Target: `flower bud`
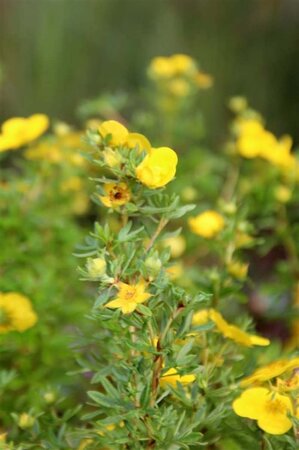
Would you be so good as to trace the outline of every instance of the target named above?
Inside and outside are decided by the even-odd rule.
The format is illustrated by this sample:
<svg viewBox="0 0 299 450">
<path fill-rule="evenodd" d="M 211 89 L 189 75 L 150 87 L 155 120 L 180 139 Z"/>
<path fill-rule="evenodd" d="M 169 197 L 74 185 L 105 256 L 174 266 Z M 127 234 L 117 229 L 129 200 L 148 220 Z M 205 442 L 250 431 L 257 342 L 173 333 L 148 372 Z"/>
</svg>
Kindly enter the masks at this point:
<svg viewBox="0 0 299 450">
<path fill-rule="evenodd" d="M 90 277 L 93 278 L 97 278 L 101 277 L 105 274 L 106 270 L 106 262 L 104 258 L 89 258 L 86 265 L 87 271 Z"/>
<path fill-rule="evenodd" d="M 52 404 L 56 399 L 56 393 L 53 391 L 46 391 L 48 392 L 44 393 L 43 397 L 46 403 L 48 404 Z"/>
<path fill-rule="evenodd" d="M 148 256 L 150 257 L 146 258 L 145 263 L 146 268 L 150 271 L 152 275 L 157 275 L 159 272 L 162 266 L 162 262 L 161 261 L 158 257 L 153 255 L 154 256 Z"/>
<path fill-rule="evenodd" d="M 35 422 L 35 418 L 29 414 L 27 413 L 22 413 L 19 417 L 18 421 L 18 425 L 21 429 L 25 430 L 26 429 L 32 428 Z"/>
</svg>

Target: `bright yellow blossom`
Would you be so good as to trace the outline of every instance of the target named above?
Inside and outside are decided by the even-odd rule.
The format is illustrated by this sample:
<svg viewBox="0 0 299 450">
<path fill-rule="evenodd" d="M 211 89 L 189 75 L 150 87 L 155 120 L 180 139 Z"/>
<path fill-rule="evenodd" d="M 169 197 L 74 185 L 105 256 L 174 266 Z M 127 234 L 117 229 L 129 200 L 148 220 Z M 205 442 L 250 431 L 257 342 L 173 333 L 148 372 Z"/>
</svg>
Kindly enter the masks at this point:
<svg viewBox="0 0 299 450">
<path fill-rule="evenodd" d="M 240 384 L 243 387 L 256 383 L 260 383 L 269 380 L 278 376 L 288 371 L 290 371 L 298 367 L 299 367 L 299 357 L 288 360 L 284 359 L 275 361 L 269 364 L 258 369 L 249 376 L 243 379 Z"/>
<path fill-rule="evenodd" d="M 120 123 L 114 120 L 110 120 L 102 122 L 98 129 L 102 137 L 105 138 L 109 135 L 111 136 L 109 143 L 110 147 L 115 147 L 124 145 L 128 139 L 129 133 L 126 127 Z"/>
<path fill-rule="evenodd" d="M 46 131 L 49 126 L 49 120 L 47 116 L 43 114 L 36 114 L 27 118 L 19 117 L 9 119 L 3 123 L 0 136 L 0 152 L 11 149 L 16 149 L 33 141 L 42 135 Z"/>
<path fill-rule="evenodd" d="M 246 389 L 233 403 L 233 410 L 237 415 L 251 419 L 256 420 L 259 427 L 264 431 L 270 434 L 279 435 L 286 433 L 292 428 L 292 423 L 288 416 L 294 414 L 292 403 L 288 396 L 271 392 L 269 389 L 261 387 Z"/>
<path fill-rule="evenodd" d="M 194 233 L 205 238 L 209 239 L 214 237 L 221 232 L 225 225 L 224 218 L 217 212 L 212 210 L 208 210 L 196 216 L 189 219 L 188 222 L 191 229 Z"/>
<path fill-rule="evenodd" d="M 124 315 L 132 312 L 137 308 L 138 304 L 144 303 L 146 301 L 153 295 L 145 291 L 146 287 L 146 284 L 144 280 L 142 280 L 135 284 L 127 284 L 119 281 L 117 288 L 119 289 L 118 296 L 114 299 L 106 304 L 105 307 L 116 309 L 120 308 Z"/>
<path fill-rule="evenodd" d="M 17 331 L 22 332 L 34 326 L 37 321 L 37 316 L 32 307 L 30 300 L 26 297 L 20 294 L 13 292 L 7 293 L 0 293 L 0 333 L 6 333 L 12 331 Z"/>
<path fill-rule="evenodd" d="M 160 379 L 160 385 L 166 387 L 164 386 L 170 385 L 176 387 L 177 383 L 178 382 L 182 384 L 182 385 L 186 385 L 191 383 L 195 381 L 196 377 L 192 374 L 186 375 L 179 375 L 176 369 L 175 368 L 171 368 L 165 372 Z"/>
<path fill-rule="evenodd" d="M 122 183 L 106 183 L 103 187 L 106 195 L 102 196 L 100 195 L 99 197 L 102 203 L 107 207 L 116 208 L 125 204 L 130 201 L 131 193 L 126 183 L 120 182 Z"/>
<path fill-rule="evenodd" d="M 152 189 L 158 188 L 164 186 L 174 178 L 176 172 L 176 168 L 178 160 L 177 155 L 173 150 L 167 147 L 161 147 L 159 148 L 153 148 L 150 154 L 147 154 L 146 156 L 136 169 L 136 175 L 139 180 L 143 184 Z"/>
<path fill-rule="evenodd" d="M 203 325 L 210 321 L 214 322 L 219 332 L 225 337 L 231 339 L 237 343 L 245 346 L 250 347 L 254 345 L 261 346 L 266 346 L 270 344 L 269 340 L 265 338 L 247 333 L 238 327 L 234 325 L 228 323 L 219 312 L 212 308 L 208 309 L 201 310 L 195 313 L 192 320 L 192 325 Z"/>
</svg>

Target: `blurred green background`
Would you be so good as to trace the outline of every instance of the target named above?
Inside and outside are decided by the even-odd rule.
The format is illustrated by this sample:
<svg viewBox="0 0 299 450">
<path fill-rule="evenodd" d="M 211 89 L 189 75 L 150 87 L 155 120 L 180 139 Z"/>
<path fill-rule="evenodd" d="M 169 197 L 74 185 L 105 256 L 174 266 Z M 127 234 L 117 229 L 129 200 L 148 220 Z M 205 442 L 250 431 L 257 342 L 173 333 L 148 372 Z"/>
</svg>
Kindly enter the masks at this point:
<svg viewBox="0 0 299 450">
<path fill-rule="evenodd" d="M 206 114 L 211 142 L 221 142 L 225 134 L 227 120 L 226 101 L 231 95 L 244 94 L 249 98 L 251 105 L 266 115 L 268 127 L 280 135 L 287 132 L 293 135 L 295 143 L 299 143 L 298 113 L 299 109 L 299 0 L 0 0 L 1 92 L 0 120 L 16 115 L 25 115 L 36 112 L 44 112 L 53 117 L 69 121 L 75 121 L 75 110 L 81 100 L 95 97 L 106 91 L 127 90 L 133 94 L 145 84 L 145 69 L 151 57 L 179 52 L 190 54 L 198 60 L 203 70 L 215 76 L 215 87 L 203 94 L 203 107 Z"/>
</svg>

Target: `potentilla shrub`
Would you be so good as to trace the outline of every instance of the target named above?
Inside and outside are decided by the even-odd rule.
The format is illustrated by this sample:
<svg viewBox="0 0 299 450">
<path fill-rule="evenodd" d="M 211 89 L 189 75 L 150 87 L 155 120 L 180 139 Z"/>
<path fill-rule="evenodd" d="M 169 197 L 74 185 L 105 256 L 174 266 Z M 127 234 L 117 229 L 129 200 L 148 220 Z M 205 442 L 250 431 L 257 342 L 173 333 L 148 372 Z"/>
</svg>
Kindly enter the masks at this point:
<svg viewBox="0 0 299 450">
<path fill-rule="evenodd" d="M 180 206 L 179 196 L 167 194 L 167 185 L 175 176 L 178 157 L 173 149 L 166 147 L 152 148 L 148 139 L 139 134 L 129 132 L 122 124 L 112 120 L 101 123 L 99 129 L 88 132 L 88 141 L 94 149 L 93 159 L 104 175 L 96 179 L 97 189 L 93 196 L 94 202 L 107 211 L 105 224 L 96 223 L 84 246 L 80 247 L 81 256 L 88 259 L 80 271 L 83 279 L 94 281 L 98 286 L 98 293 L 88 319 L 96 325 L 97 332 L 89 336 L 90 350 L 82 364 L 91 381 L 89 394 L 89 410 L 82 419 L 89 425 L 81 435 L 80 449 L 200 449 L 297 449 L 297 403 L 299 358 L 291 355 L 253 371 L 257 361 L 270 344 L 270 340 L 255 333 L 252 324 L 243 321 L 243 327 L 227 320 L 219 308 L 219 298 L 203 289 L 192 293 L 176 283 L 170 256 L 172 249 L 162 242 L 175 242 L 181 231 L 171 228 L 171 224 L 193 209 L 194 205 Z M 225 217 L 212 209 L 188 219 L 191 230 L 205 239 L 217 241 L 217 237 L 229 224 L 230 216 Z M 230 273 L 241 279 L 247 276 L 247 266 L 231 261 Z"/>
</svg>

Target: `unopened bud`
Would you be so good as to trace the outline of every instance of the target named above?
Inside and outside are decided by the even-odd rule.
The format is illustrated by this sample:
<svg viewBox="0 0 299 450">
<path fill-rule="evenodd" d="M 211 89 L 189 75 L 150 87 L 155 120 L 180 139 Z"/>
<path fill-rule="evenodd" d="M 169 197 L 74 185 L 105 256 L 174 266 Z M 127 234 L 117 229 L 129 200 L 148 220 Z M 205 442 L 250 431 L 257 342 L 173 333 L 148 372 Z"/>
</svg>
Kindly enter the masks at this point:
<svg viewBox="0 0 299 450">
<path fill-rule="evenodd" d="M 20 428 L 26 430 L 24 429 L 32 428 L 35 422 L 35 418 L 29 414 L 27 413 L 23 413 L 19 416 L 18 425 Z"/>
<path fill-rule="evenodd" d="M 97 278 L 101 277 L 105 274 L 106 270 L 106 262 L 104 258 L 89 258 L 87 262 L 86 266 L 88 273 L 91 278 Z"/>
</svg>

